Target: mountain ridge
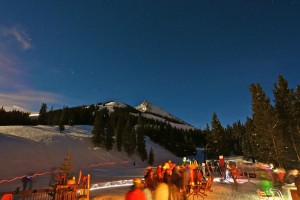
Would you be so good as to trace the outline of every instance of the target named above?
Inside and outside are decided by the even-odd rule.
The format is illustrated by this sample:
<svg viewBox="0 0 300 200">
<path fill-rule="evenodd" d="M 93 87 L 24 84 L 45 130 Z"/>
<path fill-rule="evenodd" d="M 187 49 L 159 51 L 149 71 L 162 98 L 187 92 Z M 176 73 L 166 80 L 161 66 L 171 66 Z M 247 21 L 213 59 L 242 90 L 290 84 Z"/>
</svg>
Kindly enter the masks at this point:
<svg viewBox="0 0 300 200">
<path fill-rule="evenodd" d="M 181 129 L 189 130 L 190 129 L 195 129 L 195 127 L 185 122 L 177 117 L 176 117 L 163 109 L 153 104 L 148 101 L 144 100 L 142 103 L 135 107 L 133 107 L 127 104 L 121 102 L 113 101 L 107 102 L 103 104 L 103 107 L 106 107 L 109 111 L 113 111 L 113 108 L 116 107 L 120 108 L 124 108 L 127 106 L 136 110 L 141 113 L 143 117 L 168 123 L 172 126 Z"/>
<path fill-rule="evenodd" d="M 157 106 L 156 106 L 145 100 L 144 99 L 143 103 L 135 107 L 138 110 L 145 113 L 155 114 L 159 115 L 163 117 L 169 118 L 169 119 L 178 121 L 186 125 L 190 125 L 185 122 L 177 117 L 176 117 L 163 109 Z"/>
<path fill-rule="evenodd" d="M 99 109 L 106 108 L 111 112 L 113 112 L 115 108 L 119 108 L 123 109 L 125 108 L 129 108 L 129 112 L 135 115 L 139 113 L 141 114 L 141 116 L 146 118 L 160 121 L 164 123 L 168 123 L 172 125 L 174 127 L 182 129 L 195 129 L 195 127 L 187 123 L 181 119 L 173 115 L 161 108 L 153 104 L 146 100 L 145 99 L 142 103 L 135 107 L 125 103 L 117 101 L 108 101 L 103 103 L 93 104 L 91 105 L 98 107 Z M 29 117 L 33 119 L 37 119 L 39 114 L 36 112 L 31 112 L 25 109 L 18 106 L 12 105 L 6 105 L 2 107 L 4 108 L 4 110 L 9 112 L 15 110 L 30 113 Z M 90 106 L 86 106 L 82 105 L 83 106 L 76 106 L 72 108 L 80 107 L 84 107 L 87 108 Z M 59 110 L 61 109 L 56 109 Z"/>
</svg>

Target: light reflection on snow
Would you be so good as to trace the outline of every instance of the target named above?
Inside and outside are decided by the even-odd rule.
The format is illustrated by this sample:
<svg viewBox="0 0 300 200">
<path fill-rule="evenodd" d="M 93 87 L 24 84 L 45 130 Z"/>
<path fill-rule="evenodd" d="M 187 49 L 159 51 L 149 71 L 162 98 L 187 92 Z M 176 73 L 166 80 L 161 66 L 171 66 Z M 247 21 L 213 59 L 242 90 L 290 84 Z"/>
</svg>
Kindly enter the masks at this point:
<svg viewBox="0 0 300 200">
<path fill-rule="evenodd" d="M 90 189 L 91 191 L 101 189 L 112 188 L 117 187 L 132 186 L 133 184 L 133 183 L 132 179 L 128 180 L 121 180 L 109 182 L 93 184 Z"/>
<path fill-rule="evenodd" d="M 93 184 L 90 189 L 91 191 L 101 189 L 113 188 L 117 187 L 132 186 L 133 184 L 133 183 L 132 179 L 128 180 L 121 180 L 109 182 Z M 234 182 L 232 178 L 224 179 L 220 177 L 215 177 L 214 180 L 214 182 L 221 183 L 233 184 Z M 244 179 L 237 179 L 237 182 L 240 184 L 246 183 L 250 181 L 251 180 L 246 179 L 242 178 Z"/>
<path fill-rule="evenodd" d="M 232 178 L 228 178 L 224 180 L 224 178 L 220 177 L 215 177 L 214 180 L 214 182 L 220 183 L 224 183 L 233 184 L 234 182 Z M 237 182 L 240 184 L 247 183 L 245 182 L 250 182 L 250 180 L 248 179 L 243 178 L 241 179 L 237 179 Z"/>
</svg>

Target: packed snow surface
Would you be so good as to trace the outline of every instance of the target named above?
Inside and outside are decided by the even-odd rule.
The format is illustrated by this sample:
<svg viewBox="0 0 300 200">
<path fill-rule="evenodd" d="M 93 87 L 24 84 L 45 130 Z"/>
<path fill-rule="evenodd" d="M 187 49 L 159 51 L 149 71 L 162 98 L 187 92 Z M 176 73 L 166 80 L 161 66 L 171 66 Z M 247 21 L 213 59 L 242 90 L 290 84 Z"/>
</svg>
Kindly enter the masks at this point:
<svg viewBox="0 0 300 200">
<path fill-rule="evenodd" d="M 115 179 L 118 177 L 132 177 L 138 174 L 142 175 L 147 163 L 141 161 L 137 154 L 129 158 L 126 153 L 115 150 L 108 151 L 102 148 L 94 148 L 91 139 L 92 126 L 83 125 L 81 126 L 67 126 L 64 132 L 60 133 L 57 126 L 40 126 L 0 126 L 0 157 L 1 161 L 0 170 L 0 192 L 14 190 L 18 187 L 21 187 L 21 183 L 20 178 L 28 174 L 50 172 L 57 169 L 62 165 L 67 154 L 70 153 L 72 158 L 71 163 L 74 168 L 74 174 L 76 177 L 81 169 L 85 173 L 90 173 L 92 177 L 92 183 L 102 182 L 109 179 Z M 152 146 L 155 154 L 155 165 L 169 159 L 179 162 L 181 159 L 154 143 L 147 137 L 147 150 L 149 151 Z M 48 187 L 49 175 L 35 176 L 35 187 L 42 188 Z M 134 167 L 130 172 L 128 169 L 133 167 L 133 163 L 135 163 Z M 17 177 L 15 181 L 9 181 Z"/>
</svg>

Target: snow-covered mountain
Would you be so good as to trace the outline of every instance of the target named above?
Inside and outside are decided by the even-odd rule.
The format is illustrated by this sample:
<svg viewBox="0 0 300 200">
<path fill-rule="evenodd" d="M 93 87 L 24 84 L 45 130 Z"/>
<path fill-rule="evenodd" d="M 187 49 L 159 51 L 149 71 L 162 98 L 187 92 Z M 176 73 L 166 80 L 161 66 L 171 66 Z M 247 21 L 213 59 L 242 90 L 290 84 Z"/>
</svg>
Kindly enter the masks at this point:
<svg viewBox="0 0 300 200">
<path fill-rule="evenodd" d="M 146 113 L 150 113 L 164 117 L 184 123 L 183 121 L 176 117 L 175 117 L 169 113 L 158 107 L 154 105 L 147 101 L 144 101 L 144 102 L 136 107 L 136 109 L 142 112 Z"/>
<path fill-rule="evenodd" d="M 100 106 L 100 108 L 104 108 L 105 107 L 111 112 L 115 111 L 114 110 L 114 108 L 123 108 L 130 107 L 124 103 L 120 102 L 110 101 L 111 102 L 104 103 L 104 104 Z"/>
<path fill-rule="evenodd" d="M 0 108 L 3 108 L 6 112 L 17 111 L 18 111 L 26 113 L 30 113 L 29 116 L 32 119 L 37 119 L 39 115 L 39 113 L 35 112 L 33 112 L 29 111 L 24 108 L 14 105 L 0 105 Z"/>
<path fill-rule="evenodd" d="M 172 126 L 183 129 L 194 129 L 194 127 L 188 124 L 182 120 L 174 116 L 161 108 L 158 107 L 154 105 L 147 101 L 144 101 L 144 102 L 136 107 L 135 108 L 141 112 L 143 113 L 142 116 L 147 118 L 151 118 L 157 120 L 159 120 L 165 122 L 169 122 L 171 125 Z"/>
<path fill-rule="evenodd" d="M 1 109 L 3 107 L 4 110 L 8 112 L 16 110 L 14 111 L 27 112 L 29 113 L 30 112 L 25 109 L 16 105 L 2 105 L 4 106 L 0 106 Z"/>
<path fill-rule="evenodd" d="M 163 109 L 156 106 L 147 101 L 145 101 L 139 105 L 134 108 L 127 104 L 120 102 L 111 101 L 103 104 L 99 105 L 99 109 L 106 108 L 111 112 L 113 112 L 115 107 L 116 108 L 127 108 L 132 115 L 136 115 L 137 117 L 138 113 L 140 113 L 142 117 L 159 121 L 166 123 L 168 123 L 173 127 L 186 130 L 194 129 L 196 128 L 192 126 L 180 119 L 171 114 Z"/>
<path fill-rule="evenodd" d="M 106 108 L 111 112 L 113 112 L 115 107 L 116 108 L 128 108 L 132 115 L 137 115 L 137 113 L 141 113 L 142 116 L 146 118 L 157 120 L 163 122 L 169 123 L 170 125 L 179 129 L 189 130 L 190 129 L 194 129 L 196 128 L 192 126 L 177 117 L 176 117 L 163 109 L 156 106 L 147 101 L 145 101 L 139 105 L 134 108 L 127 104 L 122 102 L 110 101 L 105 103 L 97 105 L 99 109 Z M 39 118 L 37 117 L 40 115 L 36 112 L 31 112 L 26 110 L 26 109 L 13 105 L 7 105 L 2 107 L 7 111 L 11 111 L 16 110 L 24 112 L 29 112 L 30 114 L 29 116 L 33 119 Z"/>
</svg>

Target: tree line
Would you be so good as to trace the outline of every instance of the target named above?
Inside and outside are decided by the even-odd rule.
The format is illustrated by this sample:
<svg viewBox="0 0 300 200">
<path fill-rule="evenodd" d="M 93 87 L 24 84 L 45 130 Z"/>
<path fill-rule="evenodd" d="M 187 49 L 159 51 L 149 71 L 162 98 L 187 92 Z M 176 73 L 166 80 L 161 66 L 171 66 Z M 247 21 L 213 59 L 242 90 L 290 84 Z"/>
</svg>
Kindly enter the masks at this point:
<svg viewBox="0 0 300 200">
<path fill-rule="evenodd" d="M 273 90 L 274 98 L 273 104 L 259 83 L 253 84 L 249 87 L 252 99 L 251 103 L 252 109 L 252 116 L 247 118 L 244 124 L 239 121 L 230 126 L 223 128 L 215 112 L 213 114 L 211 122 L 211 127 L 207 126 L 205 131 L 207 141 L 205 148 L 207 151 L 208 157 L 216 159 L 218 155 L 228 155 L 233 154 L 238 155 L 242 155 L 247 159 L 257 160 L 266 163 L 273 163 L 275 166 L 287 169 L 300 168 L 300 156 L 299 158 L 300 149 L 300 86 L 298 85 L 295 90 L 288 87 L 288 81 L 280 74 L 276 83 L 275 81 Z"/>
<path fill-rule="evenodd" d="M 151 158 L 152 151 L 151 149 L 148 156 L 146 148 L 145 136 L 149 136 L 150 139 L 168 149 L 172 152 L 177 155 L 183 156 L 183 152 L 185 151 L 185 156 L 195 154 L 195 146 L 190 132 L 180 129 L 173 128 L 170 124 L 163 122 L 142 117 L 141 113 L 134 115 L 123 108 L 114 108 L 114 112 L 109 112 L 107 108 L 103 108 L 96 112 L 93 127 L 93 142 L 95 146 L 104 147 L 108 151 L 115 147 L 118 151 L 122 151 L 126 152 L 128 156 L 132 156 L 135 153 L 139 155 L 142 161 L 144 161 Z"/>
<path fill-rule="evenodd" d="M 8 125 L 31 125 L 35 124 L 34 121 L 31 120 L 29 116 L 30 114 L 30 113 L 18 111 L 17 110 L 9 111 L 5 111 L 5 110 L 2 106 L 0 109 L 0 124 L 1 126 Z"/>
<path fill-rule="evenodd" d="M 149 119 L 142 116 L 141 112 L 129 106 L 123 108 L 115 107 L 113 112 L 111 112 L 105 107 L 105 103 L 99 103 L 95 105 L 74 107 L 72 108 L 64 107 L 63 109 L 55 110 L 51 109 L 47 112 L 47 105 L 43 102 L 39 113 L 38 124 L 45 125 L 57 125 L 62 133 L 65 125 L 74 125 L 87 124 L 93 126 L 92 135 L 92 140 L 95 147 L 101 147 L 109 151 L 115 148 L 119 151 L 125 151 L 129 157 L 136 153 L 139 155 L 142 161 L 149 160 L 153 160 L 154 152 L 152 148 L 148 153 L 146 149 L 145 136 L 149 136 L 153 141 L 162 145 L 178 156 L 182 156 L 191 155 L 196 153 L 195 146 L 193 139 L 201 137 L 200 134 L 195 134 L 192 137 L 192 133 L 198 133 L 198 129 L 187 131 L 174 128 L 168 123 L 157 120 Z"/>
</svg>

